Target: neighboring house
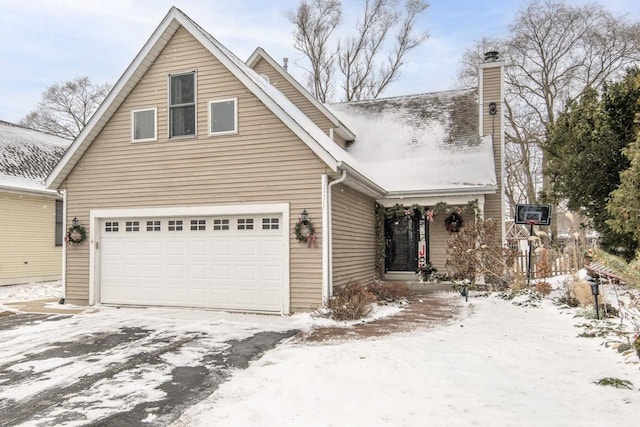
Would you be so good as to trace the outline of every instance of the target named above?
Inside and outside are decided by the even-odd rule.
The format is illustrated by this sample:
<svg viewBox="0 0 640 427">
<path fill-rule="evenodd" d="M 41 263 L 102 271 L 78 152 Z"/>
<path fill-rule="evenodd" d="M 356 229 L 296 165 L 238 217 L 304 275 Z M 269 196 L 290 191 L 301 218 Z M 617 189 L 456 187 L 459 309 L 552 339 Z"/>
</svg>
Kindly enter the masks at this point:
<svg viewBox="0 0 640 427">
<path fill-rule="evenodd" d="M 0 120 L 0 286 L 38 281 L 60 280 L 62 268 L 61 260 L 63 241 L 63 199 L 56 191 L 45 188 L 44 182 L 71 142 L 55 136 L 25 128 Z"/>
<path fill-rule="evenodd" d="M 475 204 L 478 214 L 502 220 L 502 61 L 480 64 L 480 89 L 331 106 L 321 105 L 260 48 L 244 63 L 178 9 L 171 9 L 46 181 L 49 188 L 66 191 L 68 219 L 76 217 L 87 232 L 87 241 L 66 248 L 66 297 L 68 302 L 201 307 L 230 310 L 286 313 L 315 309 L 332 293 L 333 288 L 355 280 L 369 283 L 378 276 L 414 279 L 417 265 L 428 260 L 444 270 L 447 233 L 441 213 L 428 225 L 426 208 L 445 203 L 451 207 Z M 396 204 L 408 207 L 407 214 L 382 226 L 380 213 Z M 375 268 L 386 242 L 398 260 L 387 266 L 386 273 Z M 306 212 L 314 227 L 301 225 L 298 218 Z M 313 227 L 316 234 L 307 243 L 298 241 Z"/>
</svg>

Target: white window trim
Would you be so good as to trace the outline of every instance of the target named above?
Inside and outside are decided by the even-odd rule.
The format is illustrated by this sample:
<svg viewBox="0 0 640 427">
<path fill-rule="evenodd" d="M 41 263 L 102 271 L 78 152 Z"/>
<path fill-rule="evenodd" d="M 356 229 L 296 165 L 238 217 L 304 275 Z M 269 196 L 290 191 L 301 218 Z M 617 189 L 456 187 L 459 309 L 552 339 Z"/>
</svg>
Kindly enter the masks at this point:
<svg viewBox="0 0 640 427">
<path fill-rule="evenodd" d="M 198 83 L 198 75 L 197 70 L 190 70 L 186 71 L 172 73 L 168 73 L 167 78 L 167 95 L 166 99 L 167 103 L 167 139 L 175 140 L 176 139 L 182 139 L 197 138 L 198 132 L 198 99 L 197 95 Z M 171 77 L 174 76 L 185 75 L 188 74 L 194 74 L 194 134 L 192 135 L 171 136 Z"/>
<path fill-rule="evenodd" d="M 157 118 L 157 107 L 149 107 L 147 108 L 141 108 L 135 109 L 131 111 L 131 141 L 136 143 L 141 142 L 152 142 L 157 141 L 157 131 L 158 127 Z M 151 138 L 135 139 L 135 113 L 140 112 L 147 111 L 151 111 L 151 109 L 154 113 L 154 136 Z"/>
<path fill-rule="evenodd" d="M 236 96 L 235 98 L 213 99 L 208 102 L 208 135 L 211 136 L 225 135 L 234 134 L 238 134 L 238 99 Z M 214 132 L 212 130 L 212 116 L 211 118 L 212 110 L 212 104 L 216 103 L 225 102 L 229 101 L 233 101 L 234 111 L 234 129 L 230 131 L 226 131 Z"/>
</svg>

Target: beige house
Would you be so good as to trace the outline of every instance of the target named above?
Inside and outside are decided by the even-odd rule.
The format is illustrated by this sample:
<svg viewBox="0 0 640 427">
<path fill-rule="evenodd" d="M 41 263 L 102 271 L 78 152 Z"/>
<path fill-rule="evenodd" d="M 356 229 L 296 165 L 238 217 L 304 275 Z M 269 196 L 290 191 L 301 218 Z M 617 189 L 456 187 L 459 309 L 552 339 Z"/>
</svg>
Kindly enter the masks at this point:
<svg viewBox="0 0 640 427">
<path fill-rule="evenodd" d="M 0 120 L 0 286 L 41 281 L 57 280 L 61 278 L 62 265 L 61 261 L 63 241 L 63 198 L 54 190 L 46 189 L 44 181 L 69 145 L 70 141 L 9 123 Z"/>
<path fill-rule="evenodd" d="M 379 277 L 414 278 L 418 264 L 428 261 L 444 268 L 445 214 L 436 215 L 431 223 L 427 208 L 442 202 L 452 206 L 473 204 L 481 215 L 502 218 L 501 194 L 502 148 L 502 62 L 495 61 L 480 65 L 480 88 L 440 97 L 426 95 L 404 101 L 406 123 L 394 133 L 387 129 L 382 143 L 371 128 L 402 119 L 393 115 L 393 99 L 386 106 L 369 104 L 322 105 L 260 48 L 244 63 L 177 8 L 172 8 L 114 87 L 108 97 L 47 179 L 48 188 L 64 191 L 67 202 L 66 218 L 77 218 L 86 232 L 86 241 L 66 247 L 66 297 L 69 302 L 95 304 L 182 306 L 258 312 L 287 313 L 316 309 L 337 287 L 351 280 L 370 282 Z M 398 261 L 376 268 L 386 245 Z M 385 207 L 407 206 L 402 218 L 387 218 Z M 439 101 L 444 107 L 424 107 Z M 306 213 L 310 222 L 300 221 Z M 376 110 L 385 117 L 373 117 Z"/>
</svg>

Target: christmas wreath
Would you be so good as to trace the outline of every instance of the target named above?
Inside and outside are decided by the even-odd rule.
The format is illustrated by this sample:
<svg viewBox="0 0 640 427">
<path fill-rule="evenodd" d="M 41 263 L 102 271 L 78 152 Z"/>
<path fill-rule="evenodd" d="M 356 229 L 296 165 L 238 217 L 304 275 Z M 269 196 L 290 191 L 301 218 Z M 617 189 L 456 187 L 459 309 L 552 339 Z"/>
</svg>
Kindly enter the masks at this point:
<svg viewBox="0 0 640 427">
<path fill-rule="evenodd" d="M 305 221 L 299 220 L 295 226 L 295 231 L 296 237 L 299 242 L 307 243 L 313 241 L 315 236 L 315 228 L 310 220 Z"/>
<path fill-rule="evenodd" d="M 449 215 L 444 221 L 446 230 L 453 233 L 459 232 L 463 225 L 463 219 L 458 211 Z"/>
<path fill-rule="evenodd" d="M 77 244 L 81 244 L 86 238 L 86 229 L 81 225 L 70 226 L 67 232 L 67 241 L 71 243 Z"/>
</svg>

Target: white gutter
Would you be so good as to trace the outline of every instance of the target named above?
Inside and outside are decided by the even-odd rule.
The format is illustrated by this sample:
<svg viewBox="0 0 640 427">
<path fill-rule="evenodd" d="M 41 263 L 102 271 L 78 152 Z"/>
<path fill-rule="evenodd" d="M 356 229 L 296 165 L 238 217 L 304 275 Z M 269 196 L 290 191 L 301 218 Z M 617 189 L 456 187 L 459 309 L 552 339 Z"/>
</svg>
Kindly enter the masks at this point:
<svg viewBox="0 0 640 427">
<path fill-rule="evenodd" d="M 45 188 L 40 189 L 7 185 L 0 185 L 0 191 L 4 191 L 16 194 L 39 195 L 45 196 L 56 197 L 60 195 L 54 190 L 50 190 Z"/>
<path fill-rule="evenodd" d="M 421 197 L 440 197 L 454 195 L 471 195 L 494 194 L 499 190 L 498 185 L 483 185 L 485 186 L 471 187 L 466 187 L 442 189 L 426 190 L 391 191 L 388 192 L 385 197 L 389 199 L 394 198 Z"/>
<path fill-rule="evenodd" d="M 323 302 L 325 304 L 332 295 L 333 288 L 332 265 L 332 239 L 331 196 L 331 191 L 333 186 L 342 182 L 347 178 L 347 171 L 343 168 L 341 177 L 329 183 L 327 174 L 322 174 L 322 208 L 323 212 L 322 219 L 322 224 L 325 241 L 322 247 L 323 269 L 322 274 L 323 290 L 322 294 Z"/>
</svg>

